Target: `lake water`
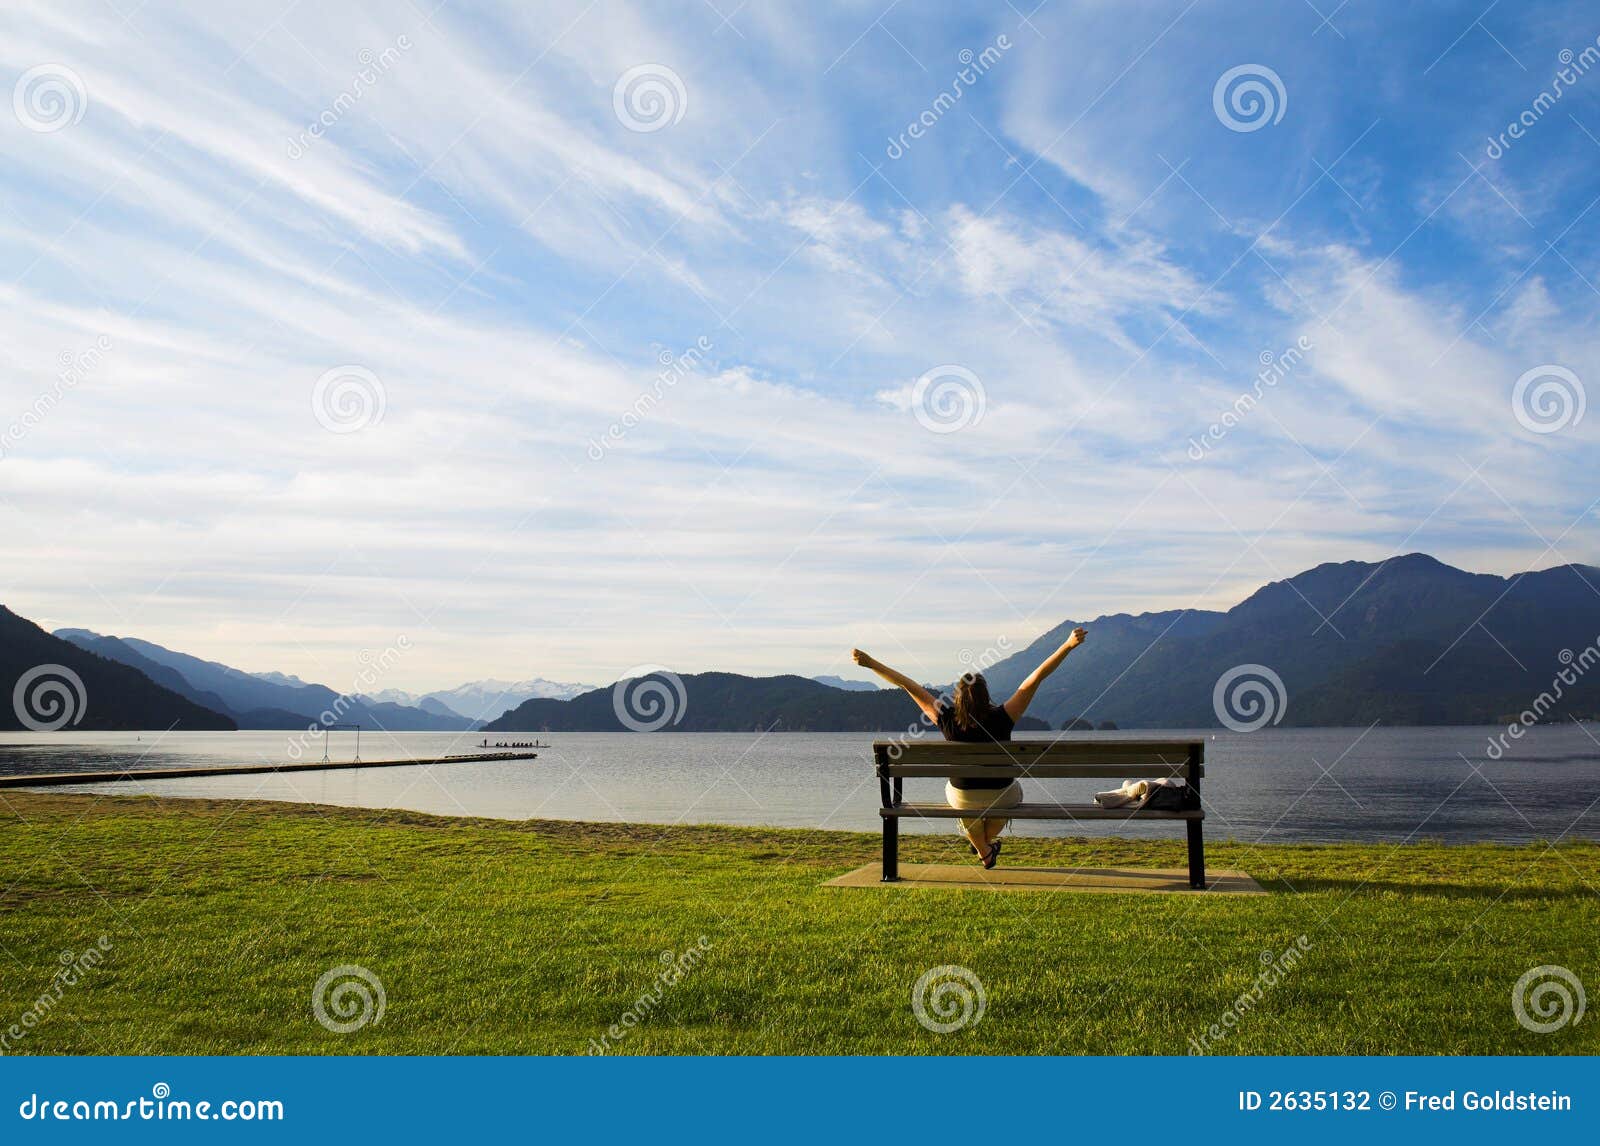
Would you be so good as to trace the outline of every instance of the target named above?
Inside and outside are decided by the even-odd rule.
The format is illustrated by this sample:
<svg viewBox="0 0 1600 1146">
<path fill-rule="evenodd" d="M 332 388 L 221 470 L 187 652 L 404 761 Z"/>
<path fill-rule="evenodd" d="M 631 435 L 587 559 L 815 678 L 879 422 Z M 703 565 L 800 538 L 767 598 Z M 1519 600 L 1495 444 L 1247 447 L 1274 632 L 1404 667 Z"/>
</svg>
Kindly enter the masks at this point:
<svg viewBox="0 0 1600 1146">
<path fill-rule="evenodd" d="M 877 831 L 878 794 L 870 763 L 871 734 L 545 733 L 537 760 L 203 778 L 77 786 L 54 791 L 280 800 L 485 817 L 762 825 Z M 1113 738 L 1181 736 L 1207 739 L 1207 836 L 1252 841 L 1335 841 L 1600 839 L 1600 726 L 1565 725 L 1535 728 L 1499 762 L 1488 759 L 1489 728 L 1274 729 L 1252 733 L 1149 731 L 1103 734 Z M 294 734 L 281 732 L 0 734 L 0 773 L 289 762 Z M 483 734 L 362 732 L 361 755 L 366 760 L 422 758 L 471 751 Z M 1171 824 L 1023 822 L 1015 826 L 1023 834 L 1171 836 Z M 1044 793 L 1080 800 L 1116 781 L 1027 781 L 1033 799 Z M 908 799 L 939 799 L 940 781 L 907 784 Z M 340 732 L 330 748 L 334 760 L 350 758 L 354 741 Z M 912 825 L 907 830 L 953 831 L 949 824 Z M 321 759 L 320 744 L 299 758 Z"/>
</svg>

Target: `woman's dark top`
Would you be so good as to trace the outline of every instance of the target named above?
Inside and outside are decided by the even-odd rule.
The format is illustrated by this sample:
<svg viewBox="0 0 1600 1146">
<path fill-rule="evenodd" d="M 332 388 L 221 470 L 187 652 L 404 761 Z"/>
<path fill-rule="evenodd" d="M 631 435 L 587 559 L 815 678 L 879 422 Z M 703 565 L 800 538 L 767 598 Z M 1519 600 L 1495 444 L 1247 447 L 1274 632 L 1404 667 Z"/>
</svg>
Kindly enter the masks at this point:
<svg viewBox="0 0 1600 1146">
<path fill-rule="evenodd" d="M 1003 707 L 992 705 L 973 728 L 962 728 L 957 725 L 954 707 L 941 703 L 938 712 L 938 727 L 945 740 L 954 742 L 991 743 L 1010 741 L 1015 723 Z M 1010 778 L 951 778 L 948 783 L 960 790 L 998 790 L 1007 788 L 1012 782 Z"/>
</svg>

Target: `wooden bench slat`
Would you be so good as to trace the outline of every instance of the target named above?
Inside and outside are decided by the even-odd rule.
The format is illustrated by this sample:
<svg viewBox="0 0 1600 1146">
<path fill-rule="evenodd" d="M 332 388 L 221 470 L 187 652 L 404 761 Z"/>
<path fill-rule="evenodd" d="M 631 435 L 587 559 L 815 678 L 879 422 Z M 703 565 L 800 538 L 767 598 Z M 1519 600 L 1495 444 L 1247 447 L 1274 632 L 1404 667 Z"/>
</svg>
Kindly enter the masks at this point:
<svg viewBox="0 0 1600 1146">
<path fill-rule="evenodd" d="M 970 760 L 1023 760 L 1030 763 L 1116 763 L 1186 763 L 1189 758 L 1188 752 L 1011 752 L 999 746 L 974 752 L 972 747 L 960 747 L 942 752 L 902 752 L 898 755 L 886 751 L 885 757 L 891 763 L 964 763 Z"/>
<path fill-rule="evenodd" d="M 945 741 L 940 738 L 907 742 L 895 741 L 874 741 L 874 751 L 896 749 L 903 758 L 935 753 L 962 753 L 982 756 L 1001 748 L 1012 755 L 1065 755 L 1084 754 L 1098 756 L 1167 754 L 1185 758 L 1193 747 L 1203 751 L 1204 741 L 1166 740 L 1149 740 L 1063 739 L 1034 741 L 1022 740 L 1007 741 L 1002 744 Z"/>
<path fill-rule="evenodd" d="M 947 763 L 929 764 L 888 764 L 885 770 L 887 775 L 898 778 L 939 778 L 962 777 L 1055 779 L 1070 778 L 1184 778 L 1187 774 L 1187 765 L 1183 763 L 1149 763 L 1133 764 L 1114 762 L 1110 763 L 1054 764 L 1050 763 L 1014 765 L 1010 764 Z M 1200 775 L 1206 775 L 1202 765 Z"/>
<path fill-rule="evenodd" d="M 1008 742 L 1001 744 L 965 744 L 940 741 L 928 744 L 906 745 L 878 744 L 873 757 L 881 765 L 895 766 L 1002 762 L 1020 764 L 1148 765 L 1184 766 L 1193 758 L 1204 761 L 1203 746 L 1197 743 L 1175 747 L 1144 744 L 1111 745 L 1104 743 L 1042 743 Z"/>
<path fill-rule="evenodd" d="M 981 818 L 1086 820 L 1099 819 L 1204 820 L 1204 813 L 1202 809 L 1156 810 L 1123 808 L 1109 809 L 1096 805 L 1022 804 L 1007 808 L 996 808 L 987 812 L 975 809 L 954 809 L 943 803 L 903 803 L 892 808 L 880 808 L 880 816 L 887 818 L 925 817 L 930 818 Z"/>
</svg>

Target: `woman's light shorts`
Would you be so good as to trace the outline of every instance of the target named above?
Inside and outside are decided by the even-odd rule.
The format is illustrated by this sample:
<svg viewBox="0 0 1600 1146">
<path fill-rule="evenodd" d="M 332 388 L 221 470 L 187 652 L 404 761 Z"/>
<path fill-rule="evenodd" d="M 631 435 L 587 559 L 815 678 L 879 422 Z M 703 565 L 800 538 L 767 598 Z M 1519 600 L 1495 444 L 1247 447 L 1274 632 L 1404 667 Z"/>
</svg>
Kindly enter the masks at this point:
<svg viewBox="0 0 1600 1146">
<path fill-rule="evenodd" d="M 1001 789 L 959 789 L 947 780 L 945 793 L 948 805 L 954 809 L 986 812 L 1013 807 L 1022 802 L 1022 791 L 1019 783 L 1013 780 L 1008 787 Z M 984 820 L 994 821 L 1002 818 L 993 814 L 970 818 L 961 818 L 960 823 L 969 834 L 976 832 Z M 1003 821 L 1002 829 L 1008 821 Z M 998 827 L 990 831 L 999 831 Z"/>
</svg>

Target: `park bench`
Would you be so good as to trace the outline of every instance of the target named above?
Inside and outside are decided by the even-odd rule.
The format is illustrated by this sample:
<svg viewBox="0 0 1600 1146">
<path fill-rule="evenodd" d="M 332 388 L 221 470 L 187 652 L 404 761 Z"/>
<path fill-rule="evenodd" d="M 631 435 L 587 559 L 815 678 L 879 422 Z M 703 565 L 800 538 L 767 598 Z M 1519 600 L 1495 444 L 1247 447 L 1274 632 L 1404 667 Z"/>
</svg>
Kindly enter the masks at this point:
<svg viewBox="0 0 1600 1146">
<path fill-rule="evenodd" d="M 902 818 L 944 819 L 975 818 L 981 813 L 950 808 L 941 797 L 937 803 L 908 803 L 903 800 L 903 781 L 908 778 L 1135 779 L 1182 778 L 1190 785 L 1192 807 L 1176 810 L 1103 808 L 1094 803 L 1026 803 L 995 811 L 995 817 L 1016 820 L 1167 820 L 1186 823 L 1190 887 L 1204 889 L 1203 811 L 1198 802 L 1204 757 L 1204 741 L 1063 738 L 1049 741 L 1015 741 L 988 744 L 939 741 L 877 741 L 872 748 L 880 790 L 883 827 L 882 880 L 898 881 L 899 824 Z"/>
</svg>

